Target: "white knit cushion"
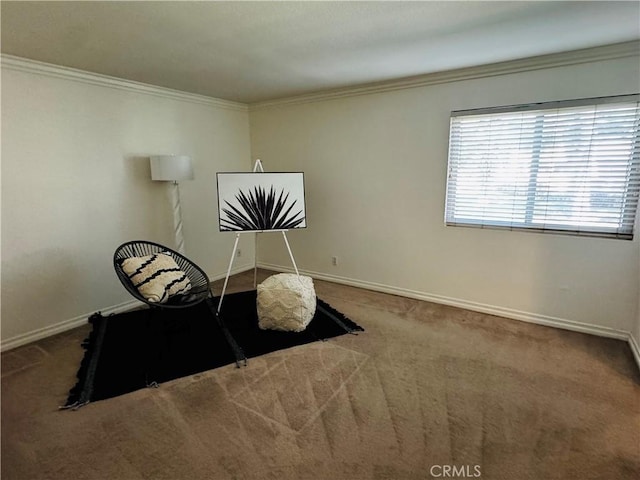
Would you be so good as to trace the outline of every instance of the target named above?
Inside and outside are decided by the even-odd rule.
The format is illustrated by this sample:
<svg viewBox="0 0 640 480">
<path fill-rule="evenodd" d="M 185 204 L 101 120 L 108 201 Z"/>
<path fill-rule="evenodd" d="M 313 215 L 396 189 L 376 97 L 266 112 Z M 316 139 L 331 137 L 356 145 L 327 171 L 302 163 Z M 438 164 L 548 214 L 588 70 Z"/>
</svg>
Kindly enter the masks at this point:
<svg viewBox="0 0 640 480">
<path fill-rule="evenodd" d="M 182 271 L 170 255 L 165 253 L 159 253 L 152 255 L 126 258 L 122 263 L 122 268 L 143 297 L 152 303 L 164 303 L 173 295 L 188 293 L 191 288 L 191 284 L 184 271 Z"/>
<path fill-rule="evenodd" d="M 293 274 L 278 274 L 269 277 L 257 286 L 257 310 L 260 329 L 266 329 L 299 332 L 304 330 L 313 318 L 316 308 L 316 296 L 312 278 L 305 276 L 300 276 Z"/>
</svg>

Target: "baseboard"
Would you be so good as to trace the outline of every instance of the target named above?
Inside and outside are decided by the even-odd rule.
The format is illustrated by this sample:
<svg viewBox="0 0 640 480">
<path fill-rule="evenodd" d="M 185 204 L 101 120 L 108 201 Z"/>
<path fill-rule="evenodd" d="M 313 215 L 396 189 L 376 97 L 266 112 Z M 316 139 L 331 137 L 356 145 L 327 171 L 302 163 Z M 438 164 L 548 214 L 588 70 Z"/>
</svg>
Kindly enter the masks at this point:
<svg viewBox="0 0 640 480">
<path fill-rule="evenodd" d="M 640 369 L 640 347 L 638 343 L 638 342 L 633 335 L 629 333 L 628 338 L 628 342 L 630 346 L 632 352 L 639 369 Z"/>
<path fill-rule="evenodd" d="M 241 265 L 233 268 L 230 272 L 230 276 L 249 271 L 254 269 L 254 264 L 252 263 L 249 265 Z M 226 276 L 226 271 L 223 272 L 207 273 L 211 282 L 212 282 L 224 279 Z M 221 292 L 217 292 L 218 294 Z"/>
<path fill-rule="evenodd" d="M 640 347 L 634 337 L 628 332 L 621 330 L 584 323 L 496 306 L 406 289 L 307 270 L 298 270 L 303 274 L 319 280 L 323 280 L 364 289 L 432 302 L 536 324 L 627 341 L 631 349 L 636 362 L 640 370 Z M 23 345 L 76 328 L 86 323 L 93 311 L 58 323 L 9 338 L 0 342 L 0 353 Z M 118 305 L 96 310 L 105 315 L 122 313 L 144 305 L 136 300 L 132 300 Z M 293 272 L 292 268 L 260 262 L 257 267 L 264 269 L 281 272 Z M 254 269 L 253 265 L 232 268 L 231 275 L 242 273 Z M 217 281 L 226 277 L 226 272 L 222 273 L 217 272 L 209 277 L 211 281 Z"/>
<path fill-rule="evenodd" d="M 92 311 L 64 321 L 9 338 L 0 342 L 0 351 L 2 352 L 10 350 L 14 348 L 46 338 L 83 325 L 87 323 L 89 316 L 99 310 L 104 315 L 108 315 L 120 313 L 131 310 L 145 304 L 136 300 L 132 300 L 118 305 Z"/>
<path fill-rule="evenodd" d="M 90 312 L 57 323 L 9 338 L 0 342 L 0 352 L 4 352 L 72 329 L 83 325 L 87 323 L 89 317 L 94 313 L 98 311 L 104 315 L 108 315 L 122 313 L 145 305 L 137 300 L 132 300 L 121 304 L 104 308 L 100 308 Z M 231 271 L 231 276 L 254 268 L 253 265 L 237 267 Z M 216 273 L 209 277 L 212 282 L 226 277 L 226 271 L 223 273 Z"/>
<path fill-rule="evenodd" d="M 640 370 L 640 349 L 637 342 L 629 332 L 617 329 L 579 322 L 571 320 L 528 312 L 449 297 L 390 286 L 382 284 L 306 270 L 299 269 L 299 272 L 312 278 L 389 294 L 437 303 L 526 322 L 546 326 L 599 336 L 627 341 L 634 355 L 637 365 Z M 291 273 L 293 269 L 289 267 L 259 262 L 257 267 L 268 270 Z"/>
</svg>

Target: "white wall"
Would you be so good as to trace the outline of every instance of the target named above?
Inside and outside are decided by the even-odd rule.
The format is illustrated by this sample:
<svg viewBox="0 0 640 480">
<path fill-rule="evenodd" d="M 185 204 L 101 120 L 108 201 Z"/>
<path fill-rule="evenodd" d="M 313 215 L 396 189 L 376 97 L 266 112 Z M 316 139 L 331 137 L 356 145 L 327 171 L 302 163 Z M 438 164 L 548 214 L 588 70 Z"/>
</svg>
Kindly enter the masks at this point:
<svg viewBox="0 0 640 480">
<path fill-rule="evenodd" d="M 197 179 L 181 184 L 187 253 L 214 277 L 224 276 L 234 236 L 216 232 L 215 172 L 250 169 L 254 158 L 262 158 L 267 170 L 303 170 L 306 175 L 309 229 L 288 234 L 300 269 L 328 278 L 537 321 L 584 324 L 595 333 L 632 332 L 640 341 L 640 241 L 623 241 L 444 227 L 443 214 L 449 112 L 458 109 L 635 92 L 640 81 L 638 57 L 518 73 L 345 98 L 256 109 L 250 112 L 251 133 L 246 108 L 221 102 L 197 102 L 149 89 L 144 93 L 121 82 L 112 89 L 103 82 L 25 72 L 2 66 L 2 348 L 10 347 L 83 323 L 90 312 L 115 310 L 131 300 L 115 277 L 111 264 L 112 251 L 123 241 L 141 237 L 171 245 L 173 237 L 166 185 L 149 181 L 148 155 L 165 153 L 192 155 Z M 261 235 L 260 264 L 289 269 L 290 263 L 280 235 Z M 252 237 L 242 238 L 243 256 L 236 265 L 237 271 L 253 265 Z M 331 256 L 339 256 L 339 266 L 330 266 Z"/>
<path fill-rule="evenodd" d="M 443 212 L 445 195 L 449 116 L 453 110 L 638 92 L 640 59 L 632 57 L 492 76 L 364 95 L 333 98 L 308 102 L 285 102 L 253 107 L 250 112 L 252 157 L 261 158 L 269 170 L 305 171 L 309 229 L 288 234 L 299 268 L 316 275 L 375 288 L 475 308 L 542 323 L 572 325 L 585 331 L 622 337 L 633 328 L 639 292 L 639 239 L 627 241 L 443 226 Z M 263 236 L 258 247 L 259 264 L 285 269 L 291 266 L 280 238 Z M 337 256 L 340 264 L 331 267 L 331 256 Z"/>
<path fill-rule="evenodd" d="M 168 193 L 169 184 L 150 180 L 149 155 L 174 153 L 191 155 L 194 163 L 195 180 L 181 183 L 181 187 L 186 254 L 197 262 L 214 278 L 225 274 L 234 238 L 217 232 L 216 171 L 248 170 L 251 166 L 247 106 L 183 99 L 152 89 L 142 93 L 120 81 L 113 88 L 88 76 L 80 81 L 18 70 L 3 65 L 2 74 L 2 346 L 10 347 L 86 321 L 86 314 L 127 303 L 132 299 L 119 283 L 111 263 L 115 247 L 128 240 L 147 239 L 173 246 L 173 225 Z M 243 255 L 236 267 L 253 265 L 253 241 L 243 243 Z"/>
</svg>

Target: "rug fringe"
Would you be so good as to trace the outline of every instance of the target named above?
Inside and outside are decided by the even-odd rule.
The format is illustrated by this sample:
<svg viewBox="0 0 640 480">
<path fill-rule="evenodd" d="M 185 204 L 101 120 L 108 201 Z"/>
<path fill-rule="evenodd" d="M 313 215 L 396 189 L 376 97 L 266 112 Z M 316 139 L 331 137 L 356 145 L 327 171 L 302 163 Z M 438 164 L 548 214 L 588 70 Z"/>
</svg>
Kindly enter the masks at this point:
<svg viewBox="0 0 640 480">
<path fill-rule="evenodd" d="M 357 331 L 364 331 L 363 328 L 352 321 L 343 314 L 335 309 L 325 302 L 318 298 L 317 307 L 319 309 L 338 325 L 350 334 L 354 335 L 358 335 Z"/>
<path fill-rule="evenodd" d="M 75 411 L 84 406 L 90 403 L 90 401 L 86 400 L 88 401 L 81 402 L 77 401 L 72 404 L 58 407 L 58 410 L 70 410 Z"/>
<path fill-rule="evenodd" d="M 104 329 L 101 329 L 102 320 L 106 318 L 99 311 L 94 313 L 88 318 L 88 322 L 93 326 L 92 330 L 88 337 L 84 339 L 81 345 L 85 352 L 76 376 L 77 380 L 76 384 L 69 390 L 67 401 L 65 405 L 59 408 L 61 410 L 76 410 L 91 402 L 91 394 L 93 377 L 95 366 L 96 356 L 99 352 L 100 341 L 98 340 L 100 336 L 104 334 Z"/>
</svg>

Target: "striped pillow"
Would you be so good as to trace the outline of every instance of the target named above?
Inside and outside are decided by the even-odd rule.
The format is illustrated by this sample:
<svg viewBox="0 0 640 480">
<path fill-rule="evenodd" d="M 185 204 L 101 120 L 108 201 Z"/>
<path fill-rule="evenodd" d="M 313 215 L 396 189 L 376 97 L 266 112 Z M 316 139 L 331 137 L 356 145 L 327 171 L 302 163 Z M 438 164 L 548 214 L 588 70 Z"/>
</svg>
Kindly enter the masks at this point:
<svg viewBox="0 0 640 480">
<path fill-rule="evenodd" d="M 147 256 L 126 258 L 122 263 L 122 268 L 133 284 L 147 301 L 155 303 L 165 303 L 171 296 L 187 293 L 191 288 L 191 284 L 185 272 L 181 270 L 169 253 L 159 253 Z"/>
</svg>

